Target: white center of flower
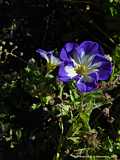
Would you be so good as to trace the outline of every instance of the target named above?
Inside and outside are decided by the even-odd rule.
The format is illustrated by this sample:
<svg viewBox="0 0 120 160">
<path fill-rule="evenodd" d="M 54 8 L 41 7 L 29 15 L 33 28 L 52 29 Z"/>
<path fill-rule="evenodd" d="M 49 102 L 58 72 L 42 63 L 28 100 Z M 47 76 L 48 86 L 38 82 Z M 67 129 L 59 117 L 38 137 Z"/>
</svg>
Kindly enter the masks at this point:
<svg viewBox="0 0 120 160">
<path fill-rule="evenodd" d="M 75 67 L 74 68 L 75 72 L 80 75 L 85 76 L 86 76 L 91 73 L 94 72 L 98 71 L 98 66 L 99 68 L 101 64 L 100 62 L 94 63 L 93 62 L 94 57 L 95 59 L 95 55 L 85 55 L 84 51 L 82 54 L 83 55 L 78 55 L 75 53 L 73 53 L 73 57 L 71 59 Z"/>
<path fill-rule="evenodd" d="M 90 75 L 92 73 L 97 73 L 99 69 L 100 65 L 101 67 L 101 62 L 99 62 L 93 63 L 93 58 L 94 60 L 95 55 L 87 55 L 83 54 L 82 56 L 77 54 L 74 52 L 71 58 L 72 63 L 73 61 L 73 66 L 69 65 L 71 66 L 65 66 L 65 72 L 66 72 L 68 77 L 72 78 L 78 75 L 82 77 L 83 77 L 84 80 L 89 82 L 93 80 L 91 78 Z"/>
</svg>

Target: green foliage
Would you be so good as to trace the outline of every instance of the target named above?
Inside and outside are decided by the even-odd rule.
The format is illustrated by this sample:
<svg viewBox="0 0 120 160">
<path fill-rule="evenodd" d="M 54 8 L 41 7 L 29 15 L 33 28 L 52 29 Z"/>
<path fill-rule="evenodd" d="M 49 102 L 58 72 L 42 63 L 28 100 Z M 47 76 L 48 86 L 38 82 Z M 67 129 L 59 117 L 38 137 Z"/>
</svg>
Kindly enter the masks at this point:
<svg viewBox="0 0 120 160">
<path fill-rule="evenodd" d="M 112 54 L 113 66 L 113 74 L 108 82 L 102 82 L 98 85 L 100 85 L 96 91 L 89 93 L 81 93 L 76 89 L 74 81 L 68 84 L 64 84 L 60 82 L 56 79 L 56 72 L 57 68 L 53 71 L 46 73 L 47 65 L 41 60 L 37 60 L 31 57 L 28 62 L 24 60 L 19 56 L 18 57 L 15 51 L 18 47 L 10 41 L 8 48 L 7 46 L 7 42 L 2 39 L 7 38 L 3 35 L 8 35 L 7 28 L 3 28 L 3 34 L 0 35 L 1 40 L 0 53 L 0 66 L 3 67 L 8 64 L 12 58 L 19 60 L 21 62 L 25 63 L 25 67 L 21 70 L 17 72 L 13 70 L 9 73 L 4 73 L 4 71 L 1 71 L 0 76 L 0 126 L 3 132 L 3 138 L 8 148 L 11 148 L 13 152 L 22 142 L 27 141 L 30 137 L 33 141 L 36 140 L 37 147 L 35 148 L 37 156 L 41 150 L 45 150 L 46 154 L 46 148 L 53 142 L 52 146 L 56 145 L 54 153 L 53 160 L 66 160 L 70 158 L 75 159 L 91 159 L 89 160 L 106 159 L 104 160 L 115 159 L 119 155 L 120 151 L 120 137 L 118 136 L 115 140 L 110 137 L 108 133 L 105 133 L 105 129 L 98 125 L 98 129 L 91 129 L 89 122 L 91 113 L 95 109 L 99 109 L 101 106 L 108 105 L 108 110 L 113 103 L 115 99 L 110 95 L 109 95 L 107 91 L 111 91 L 120 84 L 120 63 L 120 47 L 118 44 Z M 16 110 L 22 111 L 30 114 L 38 111 L 42 109 L 49 115 L 48 118 L 46 114 L 38 116 L 42 118 L 40 131 L 38 126 L 34 128 L 30 128 L 32 124 L 29 124 L 29 120 L 27 125 L 19 125 L 17 121 L 13 121 L 17 119 Z M 117 0 L 106 0 L 105 7 L 105 11 L 107 15 L 116 16 L 120 14 L 119 8 L 120 2 Z M 9 29 L 16 30 L 16 21 L 14 20 Z M 120 35 L 114 35 L 118 40 L 120 41 Z M 38 101 L 34 103 L 33 99 L 37 99 Z M 94 121 L 100 117 L 94 117 Z M 54 137 L 54 131 L 57 136 L 57 138 Z M 13 46 L 12 48 L 9 52 L 9 47 Z M 28 152 L 32 152 L 34 150 L 33 148 Z M 36 120 L 35 125 L 40 121 Z M 116 97 L 120 94 L 116 92 Z M 35 117 L 33 117 L 32 121 L 34 121 Z M 45 122 L 45 128 L 43 127 Z M 60 131 L 56 133 L 56 130 Z M 18 49 L 17 53 L 20 52 Z M 55 126 L 57 125 L 59 129 Z M 33 53 L 34 55 L 37 53 Z M 51 120 L 53 117 L 53 121 Z M 89 2 L 88 7 L 89 9 Z"/>
<path fill-rule="evenodd" d="M 106 0 L 105 5 L 105 10 L 107 15 L 115 16 L 119 16 L 120 14 L 119 8 L 120 4 L 119 0 Z"/>
<path fill-rule="evenodd" d="M 13 72 L 14 76 L 1 74 L 1 81 L 4 77 L 4 80 L 0 88 L 1 98 L 1 110 L 0 119 L 1 127 L 4 128 L 6 142 L 9 144 L 10 148 L 13 148 L 22 141 L 25 133 L 23 132 L 22 128 L 14 128 L 8 120 L 7 122 L 7 117 L 12 118 L 8 113 L 11 109 L 16 107 L 16 101 L 6 104 L 6 98 L 14 98 L 10 96 L 18 87 L 18 82 L 20 83 L 25 92 L 26 92 L 32 96 L 37 98 L 40 100 L 39 103 L 32 103 L 29 109 L 25 107 L 25 110 L 36 110 L 42 107 L 46 108 L 47 105 L 49 111 L 49 106 L 53 106 L 50 110 L 51 114 L 57 113 L 57 118 L 59 122 L 59 127 L 61 131 L 59 138 L 57 150 L 54 156 L 53 160 L 59 160 L 64 159 L 65 156 L 71 155 L 72 157 L 83 156 L 89 157 L 90 160 L 96 159 L 97 156 L 110 156 L 118 154 L 120 149 L 119 140 L 115 142 L 110 139 L 109 140 L 109 136 L 102 141 L 99 136 L 97 131 L 90 128 L 89 121 L 90 115 L 93 109 L 105 104 L 110 103 L 110 102 L 105 96 L 103 92 L 105 88 L 104 86 L 107 85 L 107 82 L 104 82 L 100 85 L 103 85 L 103 88 L 100 88 L 93 92 L 89 93 L 80 94 L 75 87 L 74 81 L 67 84 L 63 84 L 57 81 L 54 75 L 56 73 L 52 72 L 44 75 L 44 68 L 39 67 L 39 66 L 34 59 L 30 59 L 28 64 L 25 68 L 21 73 L 14 73 Z M 118 66 L 119 56 L 119 48 L 116 49 L 114 56 L 114 60 L 116 63 L 117 70 L 114 71 L 117 75 L 119 71 L 119 64 Z M 104 133 L 101 128 L 100 134 L 104 136 Z M 18 107 L 22 107 L 20 103 Z M 111 81 L 114 81 L 114 77 Z M 14 113 L 12 116 L 15 117 Z"/>
</svg>

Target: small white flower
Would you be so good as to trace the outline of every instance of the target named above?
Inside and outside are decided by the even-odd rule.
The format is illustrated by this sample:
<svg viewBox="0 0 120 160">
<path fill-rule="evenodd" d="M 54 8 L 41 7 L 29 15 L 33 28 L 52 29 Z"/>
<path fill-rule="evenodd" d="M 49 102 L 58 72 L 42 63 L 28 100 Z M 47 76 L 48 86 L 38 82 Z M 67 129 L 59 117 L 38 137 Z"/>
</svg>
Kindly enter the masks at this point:
<svg viewBox="0 0 120 160">
<path fill-rule="evenodd" d="M 56 68 L 56 67 L 62 63 L 59 58 L 58 58 L 53 55 L 54 51 L 51 51 L 47 52 L 41 49 L 39 49 L 35 51 L 40 54 L 40 56 L 46 60 L 47 62 L 47 64 L 48 70 L 52 70 Z"/>
</svg>

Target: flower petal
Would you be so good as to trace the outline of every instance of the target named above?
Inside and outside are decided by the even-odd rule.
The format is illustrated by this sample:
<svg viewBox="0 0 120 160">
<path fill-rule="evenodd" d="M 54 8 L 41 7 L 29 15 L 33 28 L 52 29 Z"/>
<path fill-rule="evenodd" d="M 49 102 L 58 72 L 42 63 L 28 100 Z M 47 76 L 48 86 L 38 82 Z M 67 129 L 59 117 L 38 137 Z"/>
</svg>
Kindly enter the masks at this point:
<svg viewBox="0 0 120 160">
<path fill-rule="evenodd" d="M 97 87 L 97 85 L 96 81 L 89 82 L 85 82 L 83 79 L 79 79 L 79 81 L 77 81 L 76 85 L 79 91 L 82 92 L 89 92 L 93 90 Z"/>
<path fill-rule="evenodd" d="M 80 49 L 85 51 L 84 52 L 85 54 L 96 55 L 96 54 L 100 54 L 103 55 L 104 54 L 104 52 L 101 46 L 97 42 L 93 42 L 93 41 L 85 41 L 80 44 Z M 83 51 L 82 52 L 83 52 Z"/>
<path fill-rule="evenodd" d="M 77 74 L 74 68 L 75 67 L 69 66 L 68 65 L 64 67 L 65 71 L 67 74 L 67 76 L 71 78 L 71 79 L 76 76 L 77 76 Z"/>
<path fill-rule="evenodd" d="M 86 84 L 82 82 L 79 80 L 78 82 L 77 80 L 76 86 L 80 92 L 86 92 Z"/>
<path fill-rule="evenodd" d="M 87 77 L 83 77 L 84 81 L 87 82 L 92 82 L 96 81 L 96 83 L 99 79 L 99 74 L 97 72 L 94 72 L 90 73 Z"/>
<path fill-rule="evenodd" d="M 88 82 L 95 82 L 93 81 L 98 82 L 99 78 L 99 76 L 97 72 L 92 72 L 94 73 L 91 73 L 87 76 L 90 77 L 91 81 Z"/>
<path fill-rule="evenodd" d="M 78 44 L 70 42 L 68 44 L 67 42 L 61 50 L 60 55 L 61 60 L 66 61 L 70 61 L 69 56 L 70 52 L 71 54 L 72 52 L 76 46 Z"/>
<path fill-rule="evenodd" d="M 105 56 L 98 54 L 97 53 L 92 62 L 92 64 L 100 62 L 111 62 L 106 58 L 105 57 Z"/>
<path fill-rule="evenodd" d="M 93 61 L 93 65 L 97 63 L 101 63 L 101 64 L 98 68 L 97 74 L 98 72 L 99 75 L 99 80 L 107 80 L 110 76 L 112 73 L 112 65 L 110 61 L 104 57 L 100 55 L 96 55 Z"/>
<path fill-rule="evenodd" d="M 81 58 L 78 52 L 77 51 L 76 49 L 71 55 L 72 59 L 71 57 L 71 60 L 73 63 L 75 67 L 77 64 L 81 64 Z"/>
<path fill-rule="evenodd" d="M 76 44 L 76 47 L 73 48 L 75 48 L 73 53 L 72 51 L 72 56 L 76 62 L 80 64 L 84 64 L 88 65 L 92 63 L 92 61 L 94 58 L 96 54 L 100 54 L 103 55 L 104 53 L 103 49 L 101 47 L 98 43 L 90 41 L 86 41 L 82 42 L 78 47 Z"/>
<path fill-rule="evenodd" d="M 59 60 L 60 59 L 54 56 L 53 55 L 52 53 L 50 56 L 50 63 L 56 65 L 56 66 L 61 64 L 62 62 Z"/>
<path fill-rule="evenodd" d="M 77 74 L 74 69 L 74 67 L 70 65 L 64 66 L 64 64 L 61 64 L 59 68 L 58 78 L 63 81 L 66 82 L 67 82 L 73 79 L 77 76 Z"/>
<path fill-rule="evenodd" d="M 46 59 L 47 62 L 49 62 L 49 58 L 47 54 L 49 53 L 41 49 L 37 49 L 36 52 L 39 53 L 42 58 Z"/>
<path fill-rule="evenodd" d="M 83 47 L 82 48 L 80 44 L 79 46 L 76 47 L 76 53 L 78 57 L 80 57 L 81 60 L 84 56 L 85 54 L 85 51 Z"/>
<path fill-rule="evenodd" d="M 76 85 L 79 91 L 82 92 L 89 92 L 93 90 L 97 87 L 97 82 L 99 78 L 97 73 L 95 72 L 96 73 L 92 73 L 87 76 L 88 77 L 83 77 L 83 76 L 77 81 Z"/>
<path fill-rule="evenodd" d="M 107 62 L 109 63 L 103 63 L 101 68 L 102 69 L 98 70 L 99 77 L 99 80 L 107 80 L 110 76 L 112 73 L 112 67 L 111 63 Z"/>
</svg>

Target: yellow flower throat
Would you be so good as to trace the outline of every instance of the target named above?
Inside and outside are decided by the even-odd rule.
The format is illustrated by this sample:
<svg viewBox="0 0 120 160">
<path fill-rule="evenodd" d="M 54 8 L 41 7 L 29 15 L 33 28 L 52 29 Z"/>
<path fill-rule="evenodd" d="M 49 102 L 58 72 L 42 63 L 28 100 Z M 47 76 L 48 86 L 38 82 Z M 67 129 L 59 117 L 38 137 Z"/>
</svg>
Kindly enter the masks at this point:
<svg viewBox="0 0 120 160">
<path fill-rule="evenodd" d="M 47 64 L 47 68 L 50 72 L 50 70 L 54 70 L 56 68 L 56 64 L 49 63 Z"/>
<path fill-rule="evenodd" d="M 87 66 L 83 64 L 80 64 L 76 66 L 75 70 L 78 74 L 83 75 L 87 75 L 88 74 L 88 70 L 89 71 Z"/>
</svg>

